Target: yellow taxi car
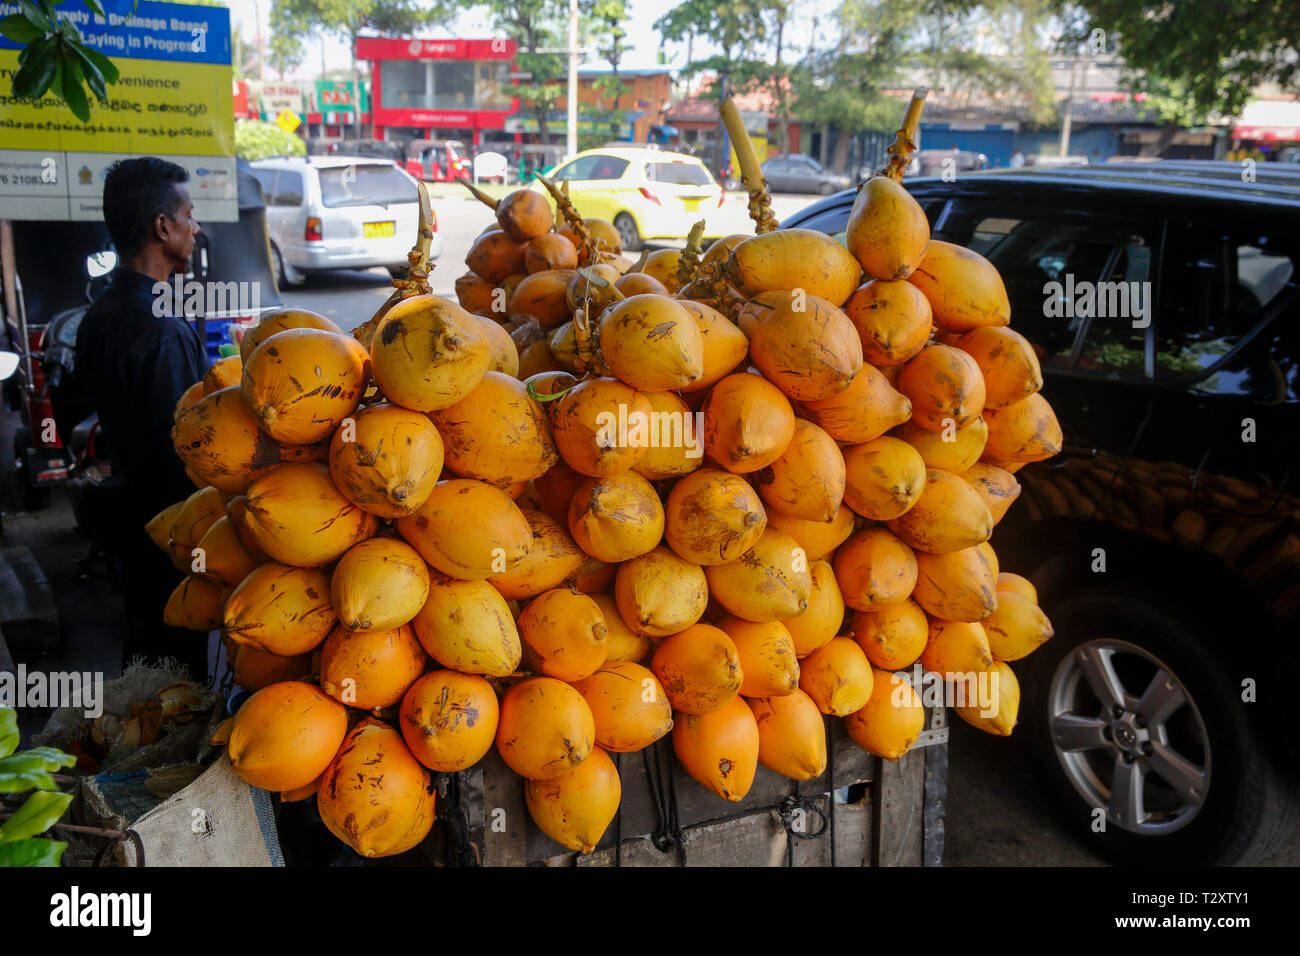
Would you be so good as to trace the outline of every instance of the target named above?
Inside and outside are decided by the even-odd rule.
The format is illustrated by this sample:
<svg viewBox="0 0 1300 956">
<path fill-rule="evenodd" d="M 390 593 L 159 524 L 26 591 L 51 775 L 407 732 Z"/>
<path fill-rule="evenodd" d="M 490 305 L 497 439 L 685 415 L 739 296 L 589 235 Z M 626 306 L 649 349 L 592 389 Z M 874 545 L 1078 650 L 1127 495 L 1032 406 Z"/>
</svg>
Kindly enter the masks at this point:
<svg viewBox="0 0 1300 956">
<path fill-rule="evenodd" d="M 567 182 L 571 200 L 582 217 L 608 220 L 619 230 L 625 251 L 638 251 L 646 240 L 684 239 L 692 225 L 701 218 L 706 219 L 706 236 L 723 234 L 711 228 L 710 215 L 723 205 L 725 193 L 699 158 L 684 154 L 636 146 L 610 146 L 583 151 L 556 169 L 550 178 L 557 184 Z M 545 193 L 544 187 L 537 181 L 530 188 Z"/>
</svg>

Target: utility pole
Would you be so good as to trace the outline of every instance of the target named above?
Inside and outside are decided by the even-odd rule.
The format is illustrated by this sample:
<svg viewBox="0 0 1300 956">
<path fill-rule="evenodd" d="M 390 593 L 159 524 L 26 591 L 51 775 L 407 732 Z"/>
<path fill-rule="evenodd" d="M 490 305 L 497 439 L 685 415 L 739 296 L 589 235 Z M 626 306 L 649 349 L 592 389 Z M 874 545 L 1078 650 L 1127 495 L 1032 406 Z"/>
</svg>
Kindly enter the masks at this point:
<svg viewBox="0 0 1300 956">
<path fill-rule="evenodd" d="M 569 158 L 577 154 L 578 90 L 577 67 L 579 54 L 578 45 L 578 0 L 569 0 L 568 47 L 567 133 L 566 150 Z"/>
<path fill-rule="evenodd" d="M 262 35 L 260 9 L 260 5 L 258 0 L 254 0 L 253 4 L 255 24 L 255 39 L 257 47 L 257 72 L 258 80 L 262 82 L 265 78 L 264 73 L 264 54 L 262 42 Z"/>
<path fill-rule="evenodd" d="M 1076 50 L 1076 55 L 1072 60 L 1067 90 L 1067 94 L 1064 104 L 1061 130 L 1059 142 L 1059 153 L 1062 158 L 1068 155 L 1070 143 L 1072 119 L 1072 100 L 1075 90 L 1076 75 L 1079 59 Z"/>
</svg>

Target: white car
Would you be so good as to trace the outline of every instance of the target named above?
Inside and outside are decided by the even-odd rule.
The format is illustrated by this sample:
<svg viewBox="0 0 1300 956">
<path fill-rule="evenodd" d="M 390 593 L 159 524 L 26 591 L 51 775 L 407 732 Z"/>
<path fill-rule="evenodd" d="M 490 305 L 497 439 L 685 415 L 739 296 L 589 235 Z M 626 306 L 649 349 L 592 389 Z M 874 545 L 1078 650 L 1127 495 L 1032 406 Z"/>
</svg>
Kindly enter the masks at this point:
<svg viewBox="0 0 1300 956">
<path fill-rule="evenodd" d="M 408 265 L 407 254 L 417 239 L 419 206 L 416 180 L 390 160 L 370 157 L 333 155 L 263 159 L 250 164 L 262 187 L 273 266 L 282 287 L 302 283 L 306 273 L 329 270 L 385 267 L 396 276 L 404 273 Z M 442 251 L 435 218 L 429 257 L 436 258 Z"/>
</svg>

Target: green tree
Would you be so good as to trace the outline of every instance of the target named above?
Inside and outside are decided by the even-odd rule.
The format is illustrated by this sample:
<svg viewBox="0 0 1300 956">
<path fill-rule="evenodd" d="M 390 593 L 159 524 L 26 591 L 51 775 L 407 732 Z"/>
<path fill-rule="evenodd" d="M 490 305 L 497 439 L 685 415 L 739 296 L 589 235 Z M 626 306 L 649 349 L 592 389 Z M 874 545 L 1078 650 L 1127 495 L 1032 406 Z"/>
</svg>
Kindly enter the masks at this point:
<svg viewBox="0 0 1300 956">
<path fill-rule="evenodd" d="M 682 71 L 688 75 L 704 71 L 715 71 L 728 78 L 728 86 L 742 88 L 771 68 L 760 58 L 767 35 L 767 24 L 765 17 L 772 5 L 772 0 L 740 0 L 736 2 L 718 2 L 714 0 L 685 0 L 655 21 L 654 26 L 660 33 L 664 41 L 693 43 L 694 39 L 706 39 L 717 51 L 706 57 L 690 60 Z M 723 95 L 722 83 L 714 87 L 714 93 L 720 102 Z"/>
<path fill-rule="evenodd" d="M 308 38 L 321 33 L 342 37 L 347 40 L 351 57 L 351 71 L 354 90 L 360 91 L 360 78 L 356 57 L 356 39 L 363 34 L 386 36 L 408 36 L 449 21 L 456 9 L 449 0 L 288 0 L 273 0 L 270 14 L 271 42 L 271 62 L 282 74 L 300 63 L 306 54 Z M 354 110 L 355 125 L 359 135 L 361 127 L 361 110 Z"/>
<path fill-rule="evenodd" d="M 1235 117 L 1261 84 L 1274 83 L 1289 93 L 1300 93 L 1300 5 L 1291 0 L 1080 0 L 1082 15 L 1073 20 L 1077 40 L 1092 40 L 1094 30 L 1101 30 L 1108 41 L 1117 38 L 1119 51 L 1129 68 L 1143 75 L 1133 77 L 1136 87 L 1166 101 L 1156 107 L 1172 111 L 1179 102 L 1201 116 L 1216 113 Z"/>
<path fill-rule="evenodd" d="M 682 72 L 689 75 L 705 71 L 716 71 L 722 80 L 714 85 L 711 92 L 720 105 L 724 96 L 734 92 L 747 90 L 770 80 L 771 69 L 762 56 L 767 35 L 766 16 L 774 0 L 739 0 L 735 2 L 717 2 L 713 0 L 685 0 L 654 22 L 665 42 L 687 42 L 689 60 Z M 714 161 L 720 167 L 725 164 L 724 146 L 726 135 L 719 118 Z M 695 39 L 705 40 L 716 51 L 703 58 L 693 58 L 691 54 Z"/>
<path fill-rule="evenodd" d="M 248 119 L 237 119 L 235 123 L 234 135 L 236 156 L 250 161 L 275 156 L 298 155 L 306 155 L 306 144 L 300 136 L 286 131 L 274 123 Z"/>
<path fill-rule="evenodd" d="M 834 40 L 829 48 L 807 54 L 792 72 L 797 114 L 805 121 L 835 127 L 838 132 L 829 165 L 844 169 L 852 137 L 858 130 L 894 131 L 902 118 L 901 100 L 884 92 L 912 86 L 918 74 L 929 78 L 930 87 L 951 91 L 1008 93 L 1027 105 L 1031 118 L 1042 123 L 1053 115 L 1054 101 L 1045 31 L 1054 8 L 1052 0 L 841 0 L 833 19 Z"/>
<path fill-rule="evenodd" d="M 566 44 L 568 7 L 562 0 L 489 0 L 486 4 L 493 26 L 518 43 L 515 62 L 520 72 L 530 74 L 532 78 L 516 86 L 516 94 L 532 107 L 537 122 L 540 142 L 550 143 L 548 116 L 566 91 L 567 59 L 563 54 L 537 52 L 546 49 L 555 49 Z"/>
</svg>

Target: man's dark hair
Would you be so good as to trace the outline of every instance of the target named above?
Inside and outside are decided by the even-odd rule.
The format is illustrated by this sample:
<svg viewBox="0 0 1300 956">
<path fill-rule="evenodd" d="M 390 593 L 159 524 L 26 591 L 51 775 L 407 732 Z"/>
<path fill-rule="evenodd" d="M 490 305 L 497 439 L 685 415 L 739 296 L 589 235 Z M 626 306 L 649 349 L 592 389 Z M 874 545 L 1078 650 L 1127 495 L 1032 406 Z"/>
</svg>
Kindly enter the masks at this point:
<svg viewBox="0 0 1300 956">
<path fill-rule="evenodd" d="M 190 176 L 183 167 L 157 157 L 148 156 L 117 161 L 109 167 L 105 181 L 103 195 L 105 221 L 119 256 L 131 256 L 140 252 L 148 241 L 155 219 L 159 214 L 174 217 L 179 207 L 179 198 L 172 185 L 186 182 Z"/>
</svg>

